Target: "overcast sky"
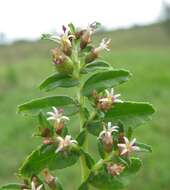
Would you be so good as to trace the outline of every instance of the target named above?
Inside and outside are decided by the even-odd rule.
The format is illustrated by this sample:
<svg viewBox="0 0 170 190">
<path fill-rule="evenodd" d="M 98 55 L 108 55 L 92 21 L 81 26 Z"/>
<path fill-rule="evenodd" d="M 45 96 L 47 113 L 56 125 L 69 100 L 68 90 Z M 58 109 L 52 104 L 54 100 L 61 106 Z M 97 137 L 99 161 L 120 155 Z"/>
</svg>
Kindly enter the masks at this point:
<svg viewBox="0 0 170 190">
<path fill-rule="evenodd" d="M 72 22 L 80 26 L 84 26 L 91 22 L 95 21 L 99 21 L 105 26 L 109 28 L 126 27 L 135 24 L 146 24 L 154 22 L 158 18 L 160 14 L 161 6 L 163 0 L 0 0 L 0 31 L 6 34 L 9 39 L 24 38 L 35 38 L 39 37 L 42 33 L 49 32 L 54 30 L 59 31 L 62 24 L 69 24 L 67 23 Z M 170 2 L 170 0 L 166 1 Z"/>
</svg>

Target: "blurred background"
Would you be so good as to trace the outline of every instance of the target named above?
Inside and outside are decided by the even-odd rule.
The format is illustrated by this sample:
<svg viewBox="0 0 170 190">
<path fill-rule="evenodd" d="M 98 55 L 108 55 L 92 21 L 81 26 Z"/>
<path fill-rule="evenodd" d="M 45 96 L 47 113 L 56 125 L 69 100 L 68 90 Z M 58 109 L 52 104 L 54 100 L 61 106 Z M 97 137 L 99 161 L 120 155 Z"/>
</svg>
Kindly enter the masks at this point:
<svg viewBox="0 0 170 190">
<path fill-rule="evenodd" d="M 38 90 L 38 84 L 45 78 L 54 71 L 51 63 L 50 54 L 50 49 L 55 47 L 55 44 L 39 40 L 42 33 L 49 32 L 55 32 L 60 33 L 62 25 L 71 22 L 75 23 L 78 27 L 84 27 L 89 23 L 95 21 L 100 21 L 103 25 L 100 31 L 95 34 L 94 39 L 96 45 L 104 36 L 112 38 L 112 44 L 111 51 L 105 54 L 104 58 L 112 63 L 115 68 L 125 68 L 129 70 L 133 73 L 132 79 L 125 85 L 115 89 L 121 92 L 123 99 L 127 100 L 144 101 L 151 102 L 157 110 L 152 121 L 145 125 L 138 128 L 135 132 L 135 136 L 142 141 L 152 145 L 154 153 L 142 156 L 144 160 L 144 166 L 127 190 L 170 190 L 170 153 L 169 149 L 170 143 L 170 58 L 170 1 L 154 0 L 108 0 L 80 1 L 76 0 L 72 1 L 40 0 L 33 1 L 13 0 L 0 0 L 0 97 L 0 184 L 20 180 L 14 175 L 24 158 L 41 142 L 38 138 L 32 138 L 32 134 L 38 122 L 33 118 L 24 117 L 16 114 L 17 105 L 36 97 L 40 97 L 47 94 Z M 75 190 L 79 182 L 79 169 L 77 164 L 63 171 L 57 171 L 58 176 L 60 177 L 64 185 L 65 189 Z M 64 93 L 63 88 L 52 92 L 51 94 Z M 74 134 L 76 132 L 74 120 L 72 126 Z M 95 153 L 96 146 L 95 144 L 92 147 Z"/>
</svg>

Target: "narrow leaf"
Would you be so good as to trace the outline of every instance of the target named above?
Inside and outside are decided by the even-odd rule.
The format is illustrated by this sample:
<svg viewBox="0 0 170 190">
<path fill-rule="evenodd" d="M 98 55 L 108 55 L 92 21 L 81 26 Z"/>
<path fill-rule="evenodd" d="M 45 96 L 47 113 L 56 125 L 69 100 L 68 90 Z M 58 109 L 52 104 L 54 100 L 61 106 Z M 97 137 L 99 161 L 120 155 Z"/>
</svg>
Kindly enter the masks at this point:
<svg viewBox="0 0 170 190">
<path fill-rule="evenodd" d="M 151 146 L 140 142 L 136 142 L 136 144 L 140 149 L 141 151 L 152 152 L 152 147 Z"/>
</svg>

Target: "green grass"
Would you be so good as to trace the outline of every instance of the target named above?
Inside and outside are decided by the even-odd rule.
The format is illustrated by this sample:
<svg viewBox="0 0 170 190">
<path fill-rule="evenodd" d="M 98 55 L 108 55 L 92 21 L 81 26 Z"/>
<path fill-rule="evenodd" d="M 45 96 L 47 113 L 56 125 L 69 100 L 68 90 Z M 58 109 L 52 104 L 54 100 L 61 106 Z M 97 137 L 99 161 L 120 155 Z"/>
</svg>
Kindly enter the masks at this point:
<svg viewBox="0 0 170 190">
<path fill-rule="evenodd" d="M 127 83 L 115 89 L 122 94 L 122 98 L 126 100 L 145 101 L 151 102 L 157 110 L 152 121 L 145 125 L 138 128 L 135 133 L 137 138 L 153 146 L 153 154 L 141 155 L 144 159 L 144 164 L 142 169 L 130 185 L 128 190 L 152 190 L 168 190 L 170 183 L 170 174 L 169 170 L 170 166 L 170 153 L 169 149 L 170 139 L 170 120 L 169 116 L 170 102 L 170 40 L 165 34 L 159 25 L 155 25 L 145 27 L 126 30 L 121 30 L 104 34 L 98 34 L 97 41 L 105 35 L 112 38 L 112 51 L 104 56 L 116 68 L 125 68 L 129 70 L 133 73 L 132 79 Z M 0 183 L 2 184 L 11 181 L 15 181 L 17 169 L 23 160 L 32 150 L 36 146 L 40 143 L 40 139 L 32 138 L 32 134 L 37 124 L 36 119 L 24 117 L 20 115 L 16 115 L 16 109 L 17 105 L 33 98 L 42 96 L 47 94 L 39 91 L 38 84 L 53 71 L 50 61 L 49 50 L 54 46 L 45 42 L 38 42 L 36 43 L 20 43 L 9 46 L 0 47 L 0 126 L 1 130 L 0 135 Z M 75 190 L 80 179 L 78 164 L 63 171 L 57 171 L 58 176 L 62 179 L 65 189 Z M 75 120 L 72 121 L 71 127 L 74 127 L 73 134 L 77 131 Z M 51 93 L 65 93 L 62 88 Z M 94 150 L 96 145 L 94 143 L 91 148 Z"/>
</svg>

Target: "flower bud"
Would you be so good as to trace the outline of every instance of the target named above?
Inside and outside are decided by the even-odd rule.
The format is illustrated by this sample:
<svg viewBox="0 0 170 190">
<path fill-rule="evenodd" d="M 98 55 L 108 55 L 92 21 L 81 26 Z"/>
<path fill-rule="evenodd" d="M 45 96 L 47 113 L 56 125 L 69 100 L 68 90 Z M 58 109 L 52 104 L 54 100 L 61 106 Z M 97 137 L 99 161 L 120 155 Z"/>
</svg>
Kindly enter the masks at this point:
<svg viewBox="0 0 170 190">
<path fill-rule="evenodd" d="M 93 61 L 97 58 L 98 58 L 98 53 L 95 52 L 95 48 L 93 48 L 91 52 L 87 55 L 85 59 L 85 63 L 89 63 Z"/>
<path fill-rule="evenodd" d="M 94 23 L 89 24 L 86 29 L 82 30 L 80 34 L 82 33 L 81 37 L 80 48 L 83 49 L 87 46 L 87 44 L 91 43 L 92 39 L 91 41 L 91 37 L 93 33 L 97 28 L 98 23 L 96 22 L 92 22 Z"/>
<path fill-rule="evenodd" d="M 99 57 L 99 53 L 104 50 L 109 51 L 110 51 L 109 47 L 108 47 L 111 41 L 111 39 L 103 38 L 99 46 L 95 48 L 92 49 L 92 50 L 87 56 L 85 60 L 86 63 L 89 63 L 95 60 L 95 59 Z"/>
<path fill-rule="evenodd" d="M 59 48 L 56 48 L 52 50 L 53 62 L 55 66 L 58 71 L 58 72 L 66 74 L 71 74 L 73 71 L 73 63 L 71 59 L 62 52 Z"/>
<path fill-rule="evenodd" d="M 56 123 L 56 121 L 54 125 L 56 132 L 56 134 L 61 135 L 62 131 L 62 130 L 64 127 L 64 122 Z"/>
<path fill-rule="evenodd" d="M 48 185 L 48 186 L 51 188 L 49 189 L 56 190 L 56 182 L 55 177 L 50 174 L 48 170 L 49 169 L 45 169 L 43 172 L 45 180 L 45 181 Z"/>
<path fill-rule="evenodd" d="M 107 166 L 108 173 L 109 173 L 113 176 L 117 176 L 121 174 L 119 173 L 122 173 L 125 168 L 126 167 L 120 164 L 110 164 Z"/>
</svg>

